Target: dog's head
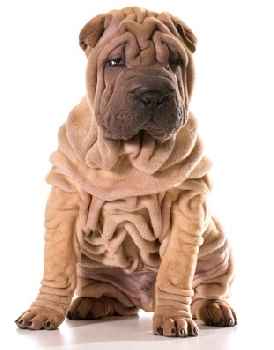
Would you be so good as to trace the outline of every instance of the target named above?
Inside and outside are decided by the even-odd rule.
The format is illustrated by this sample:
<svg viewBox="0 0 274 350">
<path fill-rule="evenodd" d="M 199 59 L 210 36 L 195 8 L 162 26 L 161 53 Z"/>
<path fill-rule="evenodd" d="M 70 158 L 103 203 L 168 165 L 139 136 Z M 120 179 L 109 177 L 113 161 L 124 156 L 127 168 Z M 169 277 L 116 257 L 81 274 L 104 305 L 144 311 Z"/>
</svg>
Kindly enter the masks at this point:
<svg viewBox="0 0 274 350">
<path fill-rule="evenodd" d="M 95 113 L 97 124 L 103 128 L 104 137 L 114 140 L 127 140 L 141 132 L 146 132 L 156 139 L 162 142 L 172 137 L 181 126 L 186 122 L 189 99 L 191 95 L 193 78 L 193 68 L 191 54 L 195 49 L 196 39 L 192 32 L 182 21 L 167 13 L 158 14 L 144 9 L 136 8 L 127 8 L 120 10 L 116 10 L 104 15 L 98 15 L 85 25 L 80 34 L 80 45 L 86 53 L 88 58 L 87 77 L 87 89 L 89 102 Z"/>
</svg>

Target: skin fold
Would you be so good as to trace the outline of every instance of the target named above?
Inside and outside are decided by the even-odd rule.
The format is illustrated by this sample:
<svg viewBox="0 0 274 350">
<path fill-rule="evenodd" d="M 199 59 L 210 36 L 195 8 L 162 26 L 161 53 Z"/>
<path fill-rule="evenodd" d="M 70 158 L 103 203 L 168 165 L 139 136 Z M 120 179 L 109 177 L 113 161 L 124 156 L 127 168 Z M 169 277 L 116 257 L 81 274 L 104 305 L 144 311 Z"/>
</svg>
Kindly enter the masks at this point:
<svg viewBox="0 0 274 350">
<path fill-rule="evenodd" d="M 86 24 L 80 34 L 80 45 L 87 57 L 86 85 L 87 95 L 73 108 L 66 121 L 60 128 L 58 149 L 51 155 L 52 167 L 46 178 L 51 187 L 45 213 L 44 275 L 36 301 L 15 321 L 19 327 L 30 329 L 56 329 L 66 316 L 70 319 L 94 319 L 118 315 L 135 315 L 139 309 L 154 311 L 153 334 L 176 337 L 196 336 L 199 329 L 194 319 L 199 319 L 211 326 L 235 326 L 237 322 L 235 313 L 228 302 L 230 288 L 234 275 L 234 266 L 230 248 L 220 223 L 211 213 L 207 203 L 207 195 L 211 191 L 210 162 L 204 154 L 196 120 L 189 108 L 194 76 L 192 56 L 196 46 L 196 38 L 190 29 L 179 19 L 167 13 L 156 13 L 140 8 L 130 7 L 97 16 Z"/>
</svg>

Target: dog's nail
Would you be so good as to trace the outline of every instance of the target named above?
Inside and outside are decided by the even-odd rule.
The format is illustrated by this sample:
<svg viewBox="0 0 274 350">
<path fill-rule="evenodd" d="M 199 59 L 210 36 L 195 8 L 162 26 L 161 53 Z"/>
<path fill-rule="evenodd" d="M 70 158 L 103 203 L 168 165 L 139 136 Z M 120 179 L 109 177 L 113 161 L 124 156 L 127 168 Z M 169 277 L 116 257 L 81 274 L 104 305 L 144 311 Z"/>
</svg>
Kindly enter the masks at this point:
<svg viewBox="0 0 274 350">
<path fill-rule="evenodd" d="M 179 336 L 185 337 L 183 336 L 185 336 L 185 332 L 184 329 L 179 329 L 178 332 Z"/>
<path fill-rule="evenodd" d="M 156 331 L 158 333 L 156 334 L 163 335 L 163 331 L 162 327 L 158 327 Z"/>
<path fill-rule="evenodd" d="M 195 327 L 193 329 L 193 335 L 196 336 L 198 335 L 198 329 L 199 328 Z"/>
<path fill-rule="evenodd" d="M 172 334 L 176 334 L 176 328 L 172 328 L 171 331 Z"/>
</svg>

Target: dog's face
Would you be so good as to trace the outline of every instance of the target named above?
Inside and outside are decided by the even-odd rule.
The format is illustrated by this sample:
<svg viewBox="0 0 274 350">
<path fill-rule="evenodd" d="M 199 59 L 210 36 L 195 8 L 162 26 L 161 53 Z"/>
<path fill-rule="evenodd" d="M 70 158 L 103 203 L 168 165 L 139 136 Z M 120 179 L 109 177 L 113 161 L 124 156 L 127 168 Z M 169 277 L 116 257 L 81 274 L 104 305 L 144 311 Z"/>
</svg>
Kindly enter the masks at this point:
<svg viewBox="0 0 274 350">
<path fill-rule="evenodd" d="M 119 11 L 113 11 L 105 15 L 99 15 L 87 23 L 80 33 L 80 44 L 87 54 L 88 59 L 87 76 L 87 86 L 89 101 L 95 113 L 97 124 L 101 126 L 105 137 L 114 140 L 128 140 L 139 133 L 146 132 L 161 142 L 171 138 L 186 121 L 187 109 L 192 87 L 193 73 L 191 55 L 195 48 L 195 37 L 184 23 L 166 13 L 158 14 L 137 8 L 127 8 Z"/>
</svg>

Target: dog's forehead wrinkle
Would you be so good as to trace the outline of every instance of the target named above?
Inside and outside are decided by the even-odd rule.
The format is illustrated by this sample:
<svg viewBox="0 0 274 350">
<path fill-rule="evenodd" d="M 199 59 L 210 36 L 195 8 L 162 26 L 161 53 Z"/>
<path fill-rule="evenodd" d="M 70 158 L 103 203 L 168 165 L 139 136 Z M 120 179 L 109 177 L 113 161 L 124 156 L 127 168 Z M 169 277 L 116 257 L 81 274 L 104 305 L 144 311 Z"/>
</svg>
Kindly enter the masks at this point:
<svg viewBox="0 0 274 350">
<path fill-rule="evenodd" d="M 161 35 L 171 31 L 169 29 L 164 23 L 159 23 L 158 19 L 151 17 L 146 17 L 143 23 L 137 23 L 136 21 L 129 19 L 129 15 L 122 21 L 115 16 L 112 17 L 101 40 L 101 45 L 108 41 L 114 34 L 122 35 L 128 33 L 133 40 L 129 39 L 123 44 L 127 52 L 126 56 L 127 61 L 134 65 L 151 65 L 157 62 L 165 65 L 169 60 L 172 48 L 161 39 Z M 135 50 L 137 54 L 133 58 L 132 53 L 132 47 L 136 46 Z"/>
<path fill-rule="evenodd" d="M 140 62 L 142 66 L 150 66 L 156 63 L 156 60 L 155 49 L 151 41 L 150 41 L 147 47 L 142 50 L 141 49 L 140 56 Z"/>
<path fill-rule="evenodd" d="M 120 23 L 119 30 L 122 32 L 127 31 L 133 34 L 138 42 L 139 45 L 141 49 L 146 47 L 145 46 L 147 45 L 147 41 L 153 37 L 154 32 L 158 29 L 157 27 L 157 23 L 153 21 L 146 21 L 146 20 L 141 24 L 131 20 L 126 19 L 128 20 L 125 20 Z"/>
<path fill-rule="evenodd" d="M 141 43 L 140 40 L 136 42 L 137 46 L 137 55 L 134 57 L 132 57 L 131 50 L 127 50 L 125 47 L 125 57 L 129 65 L 133 67 L 144 66 L 152 66 L 158 64 L 162 66 L 168 64 L 170 58 L 172 54 L 169 48 L 164 45 L 156 45 L 155 40 L 145 40 Z"/>
</svg>

